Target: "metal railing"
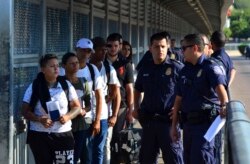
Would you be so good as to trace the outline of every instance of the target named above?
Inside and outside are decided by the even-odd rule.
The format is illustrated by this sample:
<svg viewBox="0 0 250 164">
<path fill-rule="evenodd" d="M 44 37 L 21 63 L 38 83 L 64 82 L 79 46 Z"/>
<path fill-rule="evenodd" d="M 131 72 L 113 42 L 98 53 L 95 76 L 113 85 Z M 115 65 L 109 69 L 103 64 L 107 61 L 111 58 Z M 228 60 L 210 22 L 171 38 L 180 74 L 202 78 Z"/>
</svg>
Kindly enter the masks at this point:
<svg viewBox="0 0 250 164">
<path fill-rule="evenodd" d="M 227 106 L 227 119 L 225 131 L 225 151 L 224 156 L 225 164 L 243 164 L 250 163 L 250 155 L 249 157 L 250 151 L 250 121 L 246 113 L 244 105 L 239 101 L 230 101 Z"/>
</svg>

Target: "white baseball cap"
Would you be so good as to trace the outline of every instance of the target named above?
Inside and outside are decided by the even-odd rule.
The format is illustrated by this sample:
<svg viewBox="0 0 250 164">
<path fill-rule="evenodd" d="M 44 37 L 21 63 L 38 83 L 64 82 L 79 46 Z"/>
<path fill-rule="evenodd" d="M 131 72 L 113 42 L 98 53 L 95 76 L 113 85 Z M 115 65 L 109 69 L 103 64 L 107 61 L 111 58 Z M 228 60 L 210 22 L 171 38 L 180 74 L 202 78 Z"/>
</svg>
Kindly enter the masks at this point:
<svg viewBox="0 0 250 164">
<path fill-rule="evenodd" d="M 76 48 L 91 49 L 92 53 L 94 53 L 95 52 L 93 48 L 93 44 L 91 40 L 86 38 L 82 38 L 77 42 L 76 47 Z"/>
</svg>

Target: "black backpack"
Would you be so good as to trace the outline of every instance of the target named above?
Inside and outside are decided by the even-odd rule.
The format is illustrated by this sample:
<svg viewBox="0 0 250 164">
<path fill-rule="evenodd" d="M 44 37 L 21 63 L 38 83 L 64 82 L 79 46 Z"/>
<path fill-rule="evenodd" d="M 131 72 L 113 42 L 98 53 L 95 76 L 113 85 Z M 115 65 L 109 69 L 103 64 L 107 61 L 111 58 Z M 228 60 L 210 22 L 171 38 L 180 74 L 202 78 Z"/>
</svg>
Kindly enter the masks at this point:
<svg viewBox="0 0 250 164">
<path fill-rule="evenodd" d="M 141 139 L 142 129 L 129 128 L 127 129 L 121 130 L 117 136 L 119 137 L 117 138 L 112 137 L 111 151 L 112 161 L 118 163 L 138 163 L 139 161 L 139 154 L 141 146 Z"/>
</svg>

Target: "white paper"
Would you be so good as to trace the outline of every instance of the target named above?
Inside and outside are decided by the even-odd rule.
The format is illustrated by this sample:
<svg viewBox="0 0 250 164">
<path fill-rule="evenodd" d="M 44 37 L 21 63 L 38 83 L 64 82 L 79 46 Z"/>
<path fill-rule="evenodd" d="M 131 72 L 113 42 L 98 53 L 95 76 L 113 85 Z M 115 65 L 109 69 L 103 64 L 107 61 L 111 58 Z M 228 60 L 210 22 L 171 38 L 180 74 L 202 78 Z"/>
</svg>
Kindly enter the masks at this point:
<svg viewBox="0 0 250 164">
<path fill-rule="evenodd" d="M 226 119 L 224 118 L 222 118 L 219 116 L 218 115 L 212 124 L 209 128 L 204 136 L 205 140 L 206 139 L 209 143 L 221 129 L 224 125 L 226 121 Z"/>
<path fill-rule="evenodd" d="M 57 101 L 49 101 L 47 102 L 46 103 L 46 104 L 48 111 L 60 110 L 59 102 Z"/>
</svg>

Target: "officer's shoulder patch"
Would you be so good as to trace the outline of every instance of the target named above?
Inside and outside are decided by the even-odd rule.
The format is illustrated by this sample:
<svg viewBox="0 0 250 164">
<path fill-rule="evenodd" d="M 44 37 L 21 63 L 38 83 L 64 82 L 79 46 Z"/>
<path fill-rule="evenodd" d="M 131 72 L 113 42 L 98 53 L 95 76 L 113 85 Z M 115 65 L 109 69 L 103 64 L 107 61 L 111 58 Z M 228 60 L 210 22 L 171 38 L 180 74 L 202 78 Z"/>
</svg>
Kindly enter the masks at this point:
<svg viewBox="0 0 250 164">
<path fill-rule="evenodd" d="M 215 74 L 220 75 L 225 75 L 225 73 L 224 73 L 222 68 L 220 66 L 216 65 L 212 67 L 212 68 L 215 73 Z"/>
<path fill-rule="evenodd" d="M 211 57 L 206 61 L 211 62 L 209 63 L 213 65 L 213 70 L 215 70 L 215 73 L 219 75 L 221 74 L 224 75 L 226 74 L 224 66 L 222 62 L 222 61 L 219 60 L 219 59 L 212 57 Z M 220 71 L 219 72 L 216 70 L 220 69 Z"/>
</svg>

